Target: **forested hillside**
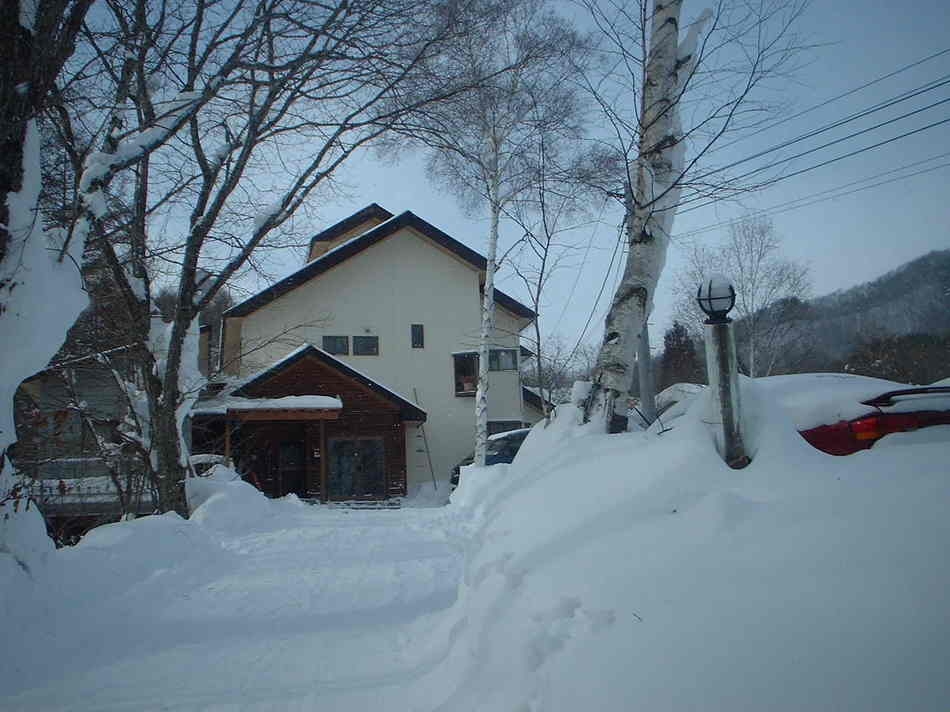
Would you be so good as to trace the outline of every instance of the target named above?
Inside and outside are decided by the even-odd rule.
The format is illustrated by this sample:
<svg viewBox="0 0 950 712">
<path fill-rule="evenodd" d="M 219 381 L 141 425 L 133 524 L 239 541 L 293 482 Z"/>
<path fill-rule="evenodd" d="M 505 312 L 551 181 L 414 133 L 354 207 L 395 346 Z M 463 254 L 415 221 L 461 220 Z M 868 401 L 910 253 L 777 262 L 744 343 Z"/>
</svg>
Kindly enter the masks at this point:
<svg viewBox="0 0 950 712">
<path fill-rule="evenodd" d="M 939 334 L 950 330 L 950 250 L 935 251 L 909 262 L 873 281 L 808 301 L 815 339 L 815 347 L 827 357 L 840 359 L 848 355 L 855 347 L 882 337 L 916 334 Z"/>
<path fill-rule="evenodd" d="M 867 283 L 805 301 L 784 300 L 759 313 L 760 324 L 770 324 L 765 331 L 770 340 L 758 346 L 769 367 L 766 375 L 812 371 L 846 371 L 925 384 L 934 372 L 940 378 L 950 374 L 950 250 L 931 252 Z M 735 321 L 739 358 L 742 363 L 748 336 L 744 319 Z"/>
</svg>

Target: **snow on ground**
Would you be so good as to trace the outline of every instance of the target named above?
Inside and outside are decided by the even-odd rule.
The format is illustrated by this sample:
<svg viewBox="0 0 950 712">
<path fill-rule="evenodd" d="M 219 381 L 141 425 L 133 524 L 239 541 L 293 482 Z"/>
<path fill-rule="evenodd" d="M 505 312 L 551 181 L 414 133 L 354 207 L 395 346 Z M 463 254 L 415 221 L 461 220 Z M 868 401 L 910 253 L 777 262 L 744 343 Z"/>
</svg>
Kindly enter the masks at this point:
<svg viewBox="0 0 950 712">
<path fill-rule="evenodd" d="M 562 406 L 553 424 L 534 428 L 513 465 L 466 469 L 449 506 L 354 512 L 265 499 L 243 482 L 206 481 L 197 511 L 188 522 L 170 514 L 99 528 L 76 547 L 52 553 L 32 579 L 14 564 L 0 571 L 0 611 L 7 626 L 0 655 L 0 707 L 5 709 L 334 710 L 696 710 L 945 710 L 950 699 L 950 616 L 947 612 L 950 479 L 950 441 L 944 428 L 893 436 L 866 452 L 839 459 L 813 450 L 796 432 L 795 423 L 834 414 L 844 407 L 825 397 L 838 387 L 845 399 L 891 389 L 895 384 L 818 376 L 763 379 L 743 384 L 753 465 L 735 472 L 721 465 L 702 417 L 702 394 L 684 414 L 667 418 L 664 431 L 605 436 L 576 425 L 574 409 Z M 418 493 L 419 504 L 435 503 L 435 491 Z"/>
</svg>

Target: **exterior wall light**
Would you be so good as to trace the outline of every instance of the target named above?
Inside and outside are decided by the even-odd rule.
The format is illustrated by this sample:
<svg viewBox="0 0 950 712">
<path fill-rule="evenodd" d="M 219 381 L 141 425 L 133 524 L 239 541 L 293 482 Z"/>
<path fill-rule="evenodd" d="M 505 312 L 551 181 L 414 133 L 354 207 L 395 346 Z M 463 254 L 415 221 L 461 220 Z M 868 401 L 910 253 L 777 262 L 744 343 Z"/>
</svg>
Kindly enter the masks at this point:
<svg viewBox="0 0 950 712">
<path fill-rule="evenodd" d="M 703 281 L 697 291 L 697 302 L 702 310 L 707 316 L 706 324 L 719 324 L 731 322 L 727 315 L 734 307 L 736 295 L 733 285 L 724 277 L 720 275 L 712 275 Z"/>
<path fill-rule="evenodd" d="M 708 379 L 711 393 L 710 408 L 706 419 L 714 429 L 717 450 L 728 465 L 734 469 L 739 469 L 749 464 L 750 460 L 745 451 L 742 434 L 741 408 L 736 351 L 731 319 L 727 315 L 735 304 L 735 290 L 729 280 L 719 274 L 704 279 L 697 291 L 697 302 L 707 317 L 704 332 Z"/>
</svg>

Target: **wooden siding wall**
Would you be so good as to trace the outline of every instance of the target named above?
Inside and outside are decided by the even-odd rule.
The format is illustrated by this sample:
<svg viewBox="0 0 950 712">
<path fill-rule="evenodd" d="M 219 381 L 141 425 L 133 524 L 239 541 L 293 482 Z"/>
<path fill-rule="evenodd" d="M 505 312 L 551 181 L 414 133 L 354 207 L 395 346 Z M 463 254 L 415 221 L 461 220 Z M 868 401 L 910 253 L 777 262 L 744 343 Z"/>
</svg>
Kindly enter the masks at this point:
<svg viewBox="0 0 950 712">
<path fill-rule="evenodd" d="M 367 387 L 338 372 L 316 358 L 305 357 L 261 384 L 249 390 L 248 396 L 274 398 L 296 395 L 322 395 L 339 396 L 344 407 L 339 420 L 325 421 L 327 440 L 334 438 L 382 437 L 384 441 L 386 464 L 386 495 L 392 497 L 406 495 L 407 472 L 404 430 L 398 406 Z M 321 453 L 325 460 L 328 455 L 325 443 Z M 319 488 L 318 477 L 313 488 Z"/>
</svg>

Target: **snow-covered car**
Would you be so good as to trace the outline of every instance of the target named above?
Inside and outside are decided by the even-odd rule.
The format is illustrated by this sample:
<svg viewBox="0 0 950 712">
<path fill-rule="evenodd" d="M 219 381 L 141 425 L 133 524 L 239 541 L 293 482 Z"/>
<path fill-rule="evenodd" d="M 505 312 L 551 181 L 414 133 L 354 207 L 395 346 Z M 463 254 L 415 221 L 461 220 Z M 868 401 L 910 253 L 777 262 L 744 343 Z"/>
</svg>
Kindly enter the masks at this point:
<svg viewBox="0 0 950 712">
<path fill-rule="evenodd" d="M 931 386 L 890 390 L 859 402 L 867 411 L 855 417 L 817 426 L 799 431 L 806 441 L 821 451 L 834 455 L 848 455 L 870 448 L 885 436 L 914 431 L 935 426 L 950 426 L 950 386 Z"/>
<path fill-rule="evenodd" d="M 922 437 L 931 439 L 940 435 L 933 428 L 943 426 L 950 441 L 950 382 L 944 381 L 923 387 L 913 387 L 857 375 L 828 373 L 779 376 L 760 379 L 759 384 L 766 389 L 775 404 L 780 404 L 792 418 L 800 435 L 815 448 L 832 455 L 848 455 L 868 449 L 885 437 L 928 429 Z M 675 384 L 657 395 L 657 408 L 663 429 L 688 410 L 692 402 L 706 387 L 693 384 Z"/>
<path fill-rule="evenodd" d="M 486 466 L 512 462 L 521 446 L 531 429 L 525 428 L 495 434 L 489 437 L 486 453 Z M 472 464 L 474 460 L 474 451 L 453 468 L 451 478 L 451 484 L 453 488 L 458 485 L 461 467 Z"/>
</svg>

